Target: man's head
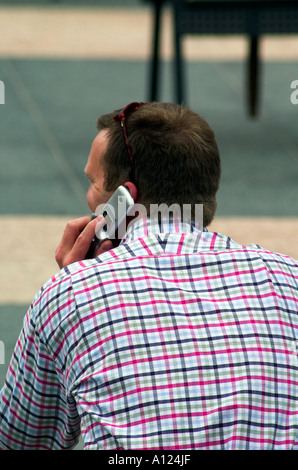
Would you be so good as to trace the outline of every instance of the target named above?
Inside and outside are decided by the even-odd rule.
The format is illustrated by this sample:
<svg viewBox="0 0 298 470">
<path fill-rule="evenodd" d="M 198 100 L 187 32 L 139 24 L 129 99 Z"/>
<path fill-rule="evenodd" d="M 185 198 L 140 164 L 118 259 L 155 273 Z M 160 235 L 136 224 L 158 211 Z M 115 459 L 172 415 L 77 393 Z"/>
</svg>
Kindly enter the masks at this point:
<svg viewBox="0 0 298 470">
<path fill-rule="evenodd" d="M 105 175 L 104 188 L 108 193 L 114 191 L 120 184 L 133 179 L 138 191 L 138 202 L 144 205 L 149 213 L 151 204 L 179 204 L 182 208 L 183 204 L 204 204 L 204 226 L 209 225 L 214 216 L 216 209 L 216 193 L 219 187 L 220 171 L 220 161 L 219 154 L 213 131 L 206 122 L 197 114 L 183 106 L 167 103 L 147 103 L 129 114 L 125 122 L 128 141 L 132 156 L 134 171 L 132 176 L 131 171 L 132 167 L 128 150 L 120 122 L 113 117 L 121 112 L 119 111 L 101 116 L 98 120 L 97 126 L 99 131 L 108 130 L 106 134 L 108 141 L 102 160 Z"/>
</svg>

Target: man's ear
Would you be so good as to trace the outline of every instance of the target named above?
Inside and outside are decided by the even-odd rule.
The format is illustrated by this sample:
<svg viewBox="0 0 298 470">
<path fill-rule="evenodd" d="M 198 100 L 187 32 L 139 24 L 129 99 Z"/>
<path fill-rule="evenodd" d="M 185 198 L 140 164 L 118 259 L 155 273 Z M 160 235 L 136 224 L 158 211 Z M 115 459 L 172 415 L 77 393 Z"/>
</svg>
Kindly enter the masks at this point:
<svg viewBox="0 0 298 470">
<path fill-rule="evenodd" d="M 136 202 L 137 198 L 137 189 L 134 183 L 130 182 L 127 182 L 123 185 L 126 186 L 128 188 L 131 194 L 131 195 L 135 202 Z"/>
</svg>

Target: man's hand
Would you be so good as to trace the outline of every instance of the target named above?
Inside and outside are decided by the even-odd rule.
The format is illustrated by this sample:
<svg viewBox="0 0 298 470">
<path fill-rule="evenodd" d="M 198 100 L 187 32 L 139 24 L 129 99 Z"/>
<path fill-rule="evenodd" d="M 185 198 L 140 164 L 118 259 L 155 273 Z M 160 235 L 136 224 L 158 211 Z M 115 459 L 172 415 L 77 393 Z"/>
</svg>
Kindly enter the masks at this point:
<svg viewBox="0 0 298 470">
<path fill-rule="evenodd" d="M 65 230 L 60 243 L 57 248 L 55 254 L 55 258 L 60 269 L 70 264 L 84 259 L 88 251 L 90 245 L 95 235 L 95 230 L 100 228 L 99 224 L 105 225 L 105 219 L 101 216 L 96 218 L 90 222 L 90 216 L 89 216 L 71 220 L 66 226 Z M 111 240 L 104 241 L 96 253 L 96 256 L 113 248 L 113 244 Z"/>
</svg>

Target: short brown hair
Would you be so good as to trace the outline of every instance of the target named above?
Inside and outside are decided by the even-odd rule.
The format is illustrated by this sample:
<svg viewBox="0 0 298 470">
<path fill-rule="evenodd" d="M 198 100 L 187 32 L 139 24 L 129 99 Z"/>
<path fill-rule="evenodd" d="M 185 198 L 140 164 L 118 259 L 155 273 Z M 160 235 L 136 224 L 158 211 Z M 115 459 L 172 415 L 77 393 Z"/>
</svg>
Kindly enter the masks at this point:
<svg viewBox="0 0 298 470">
<path fill-rule="evenodd" d="M 170 103 L 152 103 L 146 104 L 131 114 L 127 120 L 127 134 L 133 157 L 135 173 L 135 181 L 138 191 L 139 201 L 148 209 L 151 204 L 179 204 L 182 208 L 182 204 L 203 204 L 204 226 L 210 225 L 216 210 L 216 193 L 218 189 L 221 171 L 219 153 L 213 131 L 204 119 L 196 113 L 185 107 Z M 120 123 L 114 120 L 113 116 L 120 111 L 100 116 L 97 123 L 98 130 L 109 129 L 109 142 L 104 159 L 105 171 L 105 190 L 112 191 L 119 185 L 129 180 L 131 167 L 129 157 Z"/>
</svg>

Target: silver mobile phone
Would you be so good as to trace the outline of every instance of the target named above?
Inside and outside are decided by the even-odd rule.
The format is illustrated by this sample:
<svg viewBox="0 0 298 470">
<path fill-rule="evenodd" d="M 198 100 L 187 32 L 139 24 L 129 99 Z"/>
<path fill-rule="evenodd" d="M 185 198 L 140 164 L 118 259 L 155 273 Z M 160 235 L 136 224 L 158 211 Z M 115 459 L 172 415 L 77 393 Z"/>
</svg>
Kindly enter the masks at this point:
<svg viewBox="0 0 298 470">
<path fill-rule="evenodd" d="M 96 234 L 92 241 L 87 253 L 85 259 L 95 258 L 97 251 L 103 242 L 108 239 L 117 240 L 123 237 L 126 229 L 126 219 L 129 214 L 130 209 L 134 206 L 134 200 L 128 187 L 124 185 L 120 185 L 105 205 L 100 205 L 94 214 L 92 214 L 90 221 L 101 215 L 106 219 L 106 223 L 100 230 L 96 231 Z"/>
</svg>

